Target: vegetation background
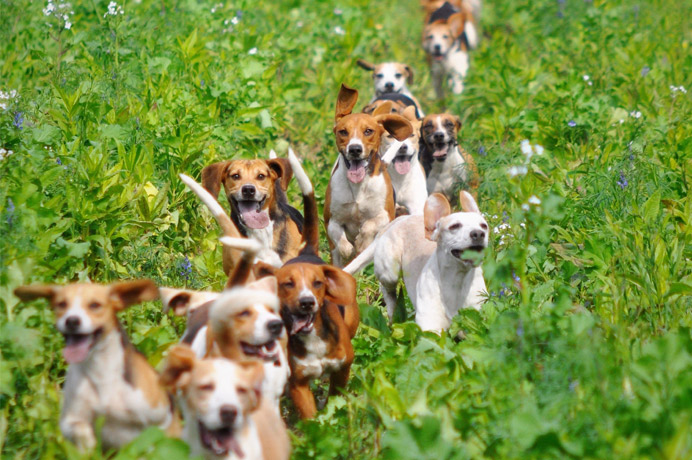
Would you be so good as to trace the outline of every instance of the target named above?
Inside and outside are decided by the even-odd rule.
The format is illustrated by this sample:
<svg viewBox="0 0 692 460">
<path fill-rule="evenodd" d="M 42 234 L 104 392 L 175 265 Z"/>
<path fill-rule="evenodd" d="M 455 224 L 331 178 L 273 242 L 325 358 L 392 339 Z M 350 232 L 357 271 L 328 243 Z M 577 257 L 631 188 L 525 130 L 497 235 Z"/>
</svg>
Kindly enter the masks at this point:
<svg viewBox="0 0 692 460">
<path fill-rule="evenodd" d="M 462 312 L 448 335 L 422 334 L 410 320 L 387 326 L 371 270 L 358 278 L 363 324 L 355 340 L 356 358 L 348 393 L 334 398 L 315 420 L 300 422 L 290 415 L 295 459 L 634 458 L 692 458 L 692 204 L 690 189 L 692 160 L 692 3 L 675 0 L 488 0 L 484 3 L 481 48 L 474 53 L 464 95 L 447 99 L 446 108 L 463 119 L 459 143 L 474 155 L 481 172 L 480 204 L 495 232 L 483 263 L 490 293 L 482 312 Z M 20 305 L 11 290 L 24 283 L 115 280 L 148 277 L 165 286 L 220 290 L 224 282 L 217 225 L 176 176 L 182 171 L 199 179 L 202 166 L 226 158 L 265 158 L 271 147 L 284 154 L 289 143 L 304 160 L 321 204 L 335 152 L 332 136 L 334 101 L 341 81 L 359 88 L 363 105 L 372 94 L 370 75 L 355 66 L 355 59 L 404 61 L 416 70 L 413 90 L 429 114 L 444 107 L 434 100 L 420 39 L 422 15 L 416 0 L 249 1 L 144 0 L 109 6 L 105 0 L 42 1 L 0 0 L 0 375 L 0 448 L 3 458 L 81 458 L 61 436 L 57 423 L 65 365 L 60 355 L 63 340 L 54 329 L 52 313 L 43 301 Z M 156 301 L 127 310 L 121 318 L 134 342 L 156 367 L 184 329 L 183 320 L 164 314 Z M 114 458 L 186 458 L 186 446 L 151 429 Z M 295 184 L 289 195 L 299 205 Z"/>
</svg>

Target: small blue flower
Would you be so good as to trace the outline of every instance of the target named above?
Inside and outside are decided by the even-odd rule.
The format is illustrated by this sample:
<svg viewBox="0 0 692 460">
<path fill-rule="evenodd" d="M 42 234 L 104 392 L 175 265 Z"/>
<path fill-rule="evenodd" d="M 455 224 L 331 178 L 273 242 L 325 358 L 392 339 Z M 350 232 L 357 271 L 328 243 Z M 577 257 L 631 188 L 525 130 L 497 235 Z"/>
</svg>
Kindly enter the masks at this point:
<svg viewBox="0 0 692 460">
<path fill-rule="evenodd" d="M 579 381 L 577 380 L 571 380 L 569 384 L 569 390 L 574 392 L 578 386 L 579 385 Z"/>
<path fill-rule="evenodd" d="M 567 123 L 569 127 L 576 127 L 577 125 L 576 121 L 572 120 L 571 120 Z"/>
<path fill-rule="evenodd" d="M 241 10 L 237 10 L 236 12 L 236 16 L 237 18 L 242 19 L 243 15 L 243 11 Z"/>
<path fill-rule="evenodd" d="M 622 189 L 626 188 L 628 185 L 628 181 L 623 171 L 621 171 L 619 180 L 617 182 L 617 186 L 618 184 L 621 188 Z"/>
<path fill-rule="evenodd" d="M 649 73 L 651 69 L 650 68 L 649 66 L 644 66 L 641 70 L 641 76 L 644 77 Z"/>
<path fill-rule="evenodd" d="M 486 156 L 487 154 L 487 152 L 485 148 L 481 145 L 478 150 L 478 153 L 482 156 Z"/>
<path fill-rule="evenodd" d="M 517 283 L 521 282 L 520 281 L 520 277 L 514 272 L 513 271 L 512 276 L 513 280 Z"/>
<path fill-rule="evenodd" d="M 203 79 L 201 79 L 200 82 L 200 88 L 204 88 L 205 84 L 205 80 Z"/>
<path fill-rule="evenodd" d="M 516 331 L 516 333 L 519 338 L 522 338 L 524 334 L 524 331 L 523 322 L 520 318 Z"/>
<path fill-rule="evenodd" d="M 9 225 L 11 225 L 14 216 L 15 206 L 11 198 L 8 198 L 8 202 L 6 211 L 7 215 L 7 219 L 6 220 Z"/>
<path fill-rule="evenodd" d="M 56 163 L 59 165 L 62 165 L 61 159 L 58 156 L 56 159 Z"/>
<path fill-rule="evenodd" d="M 186 255 L 184 259 L 180 264 L 180 276 L 186 279 L 188 281 L 192 273 L 192 267 L 191 262 L 187 256 Z"/>
<path fill-rule="evenodd" d="M 13 125 L 18 129 L 22 130 L 23 126 L 24 116 L 22 112 L 16 112 L 14 118 L 14 120 Z"/>
</svg>

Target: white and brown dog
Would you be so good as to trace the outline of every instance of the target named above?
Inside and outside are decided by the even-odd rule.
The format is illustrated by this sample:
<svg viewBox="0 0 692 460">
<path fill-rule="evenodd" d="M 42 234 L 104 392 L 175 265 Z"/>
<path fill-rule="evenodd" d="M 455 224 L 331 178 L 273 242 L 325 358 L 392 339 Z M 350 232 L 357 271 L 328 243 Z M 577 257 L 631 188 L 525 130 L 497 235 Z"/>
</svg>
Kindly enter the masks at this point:
<svg viewBox="0 0 692 460">
<path fill-rule="evenodd" d="M 479 183 L 476 165 L 472 157 L 463 149 L 458 146 L 457 136 L 461 123 L 458 117 L 448 114 L 431 114 L 422 119 L 421 128 L 419 157 L 427 177 L 426 182 L 428 194 L 442 193 L 452 204 L 456 204 L 457 196 L 455 192 L 459 187 L 469 190 L 474 196 Z"/>
<path fill-rule="evenodd" d="M 161 379 L 162 383 L 179 394 L 185 421 L 183 438 L 191 448 L 191 456 L 202 456 L 207 459 L 248 460 L 287 460 L 290 454 L 290 443 L 284 423 L 276 412 L 263 401 L 261 388 L 263 379 L 263 367 L 256 363 L 242 365 L 221 357 L 199 359 L 191 349 L 184 345 L 176 345 L 170 350 Z"/>
<path fill-rule="evenodd" d="M 386 62 L 378 64 L 371 63 L 362 59 L 358 59 L 357 64 L 362 68 L 372 72 L 375 92 L 370 104 L 383 97 L 396 94 L 404 96 L 410 99 L 415 106 L 419 117 L 424 116 L 420 104 L 410 91 L 407 85 L 413 84 L 414 74 L 412 68 L 408 65 L 396 62 Z"/>
<path fill-rule="evenodd" d="M 461 94 L 464 87 L 463 82 L 469 68 L 469 50 L 477 47 L 478 41 L 478 36 L 475 25 L 476 19 L 473 12 L 474 8 L 466 2 L 462 2 L 459 6 L 446 2 L 429 15 L 423 33 L 423 47 L 428 55 L 436 95 L 440 99 L 444 98 L 443 84 L 445 77 L 454 94 Z"/>
<path fill-rule="evenodd" d="M 406 288 L 415 309 L 416 322 L 423 330 L 439 332 L 449 327 L 453 318 L 462 307 L 480 309 L 486 287 L 478 255 L 487 247 L 489 228 L 472 196 L 463 190 L 459 195 L 464 212 L 452 213 L 449 203 L 442 194 L 432 194 L 426 202 L 424 216 L 403 216 L 398 218 L 380 233 L 374 243 L 343 270 L 349 273 L 356 273 L 374 259 L 376 273 L 391 320 L 397 303 L 396 290 L 399 274 L 402 273 Z"/>
<path fill-rule="evenodd" d="M 107 449 L 119 447 L 131 441 L 149 426 L 158 426 L 177 436 L 180 427 L 177 417 L 173 412 L 172 399 L 159 382 L 158 374 L 129 341 L 115 314 L 133 304 L 154 299 L 158 296 L 156 287 L 152 281 L 142 280 L 105 285 L 82 283 L 63 286 L 45 285 L 31 285 L 17 288 L 14 294 L 24 301 L 40 298 L 48 299 L 56 315 L 56 326 L 65 338 L 64 357 L 69 365 L 64 386 L 64 400 L 60 418 L 60 427 L 64 436 L 82 449 L 89 450 L 96 446 L 95 421 L 100 417 L 105 418 L 101 433 L 102 446 Z"/>
<path fill-rule="evenodd" d="M 412 133 L 411 123 L 400 115 L 392 114 L 380 115 L 376 117 L 362 113 L 351 113 L 358 100 L 358 91 L 342 84 L 337 100 L 334 130 L 339 156 L 331 175 L 325 197 L 324 218 L 329 243 L 332 250 L 332 263 L 340 267 L 370 244 L 379 230 L 395 217 L 395 205 L 391 181 L 386 169 L 380 160 L 379 151 L 382 134 L 387 131 L 400 141 L 407 139 Z"/>
</svg>

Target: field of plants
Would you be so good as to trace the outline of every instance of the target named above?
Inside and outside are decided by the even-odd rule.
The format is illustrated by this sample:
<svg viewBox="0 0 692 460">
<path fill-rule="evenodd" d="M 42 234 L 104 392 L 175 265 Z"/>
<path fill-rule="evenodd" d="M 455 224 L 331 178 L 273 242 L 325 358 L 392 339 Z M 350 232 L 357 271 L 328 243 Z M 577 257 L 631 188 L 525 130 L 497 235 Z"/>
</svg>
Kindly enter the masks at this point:
<svg viewBox="0 0 692 460">
<path fill-rule="evenodd" d="M 420 40 L 423 17 L 417 0 L 262 1 L 238 0 L 137 0 L 116 4 L 101 0 L 0 0 L 0 449 L 3 459 L 83 458 L 60 434 L 58 419 L 65 365 L 60 352 L 63 342 L 45 301 L 21 304 L 11 291 L 24 283 L 152 278 L 158 285 L 220 290 L 224 283 L 218 225 L 176 176 L 182 172 L 199 179 L 202 167 L 220 159 L 266 157 L 271 147 L 284 156 L 289 144 L 303 158 L 321 206 L 335 152 L 332 130 L 335 98 L 342 81 L 361 90 L 362 105 L 373 95 L 370 75 L 355 65 L 356 59 L 405 61 L 416 70 L 412 90 L 428 113 L 446 110 L 462 117 L 459 144 L 474 156 L 482 177 L 478 201 L 493 231 L 483 265 L 490 295 L 481 312 L 461 312 L 448 334 L 422 334 L 410 317 L 388 326 L 371 268 L 358 277 L 362 324 L 354 343 L 356 357 L 347 394 L 332 398 L 314 420 L 301 422 L 286 406 L 296 459 L 634 458 L 692 459 L 692 34 L 692 2 L 673 0 L 484 0 L 481 47 L 473 53 L 464 94 L 436 102 Z M 162 312 L 158 301 L 125 311 L 121 319 L 132 340 L 156 368 L 184 330 L 184 320 Z M 114 458 L 187 458 L 187 446 L 152 428 Z M 288 196 L 302 210 L 295 183 Z"/>
</svg>

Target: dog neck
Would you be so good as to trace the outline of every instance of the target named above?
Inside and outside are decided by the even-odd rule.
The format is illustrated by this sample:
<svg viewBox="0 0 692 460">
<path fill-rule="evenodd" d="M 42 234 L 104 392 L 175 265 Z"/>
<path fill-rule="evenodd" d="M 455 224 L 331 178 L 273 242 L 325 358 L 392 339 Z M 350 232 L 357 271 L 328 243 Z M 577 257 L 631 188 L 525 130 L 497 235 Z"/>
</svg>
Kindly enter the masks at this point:
<svg viewBox="0 0 692 460">
<path fill-rule="evenodd" d="M 475 272 L 479 268 L 461 263 L 444 249 L 439 244 L 431 258 L 431 268 L 434 270 L 440 285 L 440 294 L 448 316 L 450 320 L 464 304 L 469 295 L 470 290 L 472 286 Z"/>
<path fill-rule="evenodd" d="M 119 376 L 130 383 L 132 379 L 130 372 L 127 354 L 133 350 L 126 350 L 130 345 L 124 339 L 124 334 L 118 326 L 103 335 L 98 342 L 94 344 L 92 349 L 87 357 L 83 362 L 70 365 L 76 369 L 90 380 L 96 389 L 110 387 L 114 379 Z"/>
</svg>

